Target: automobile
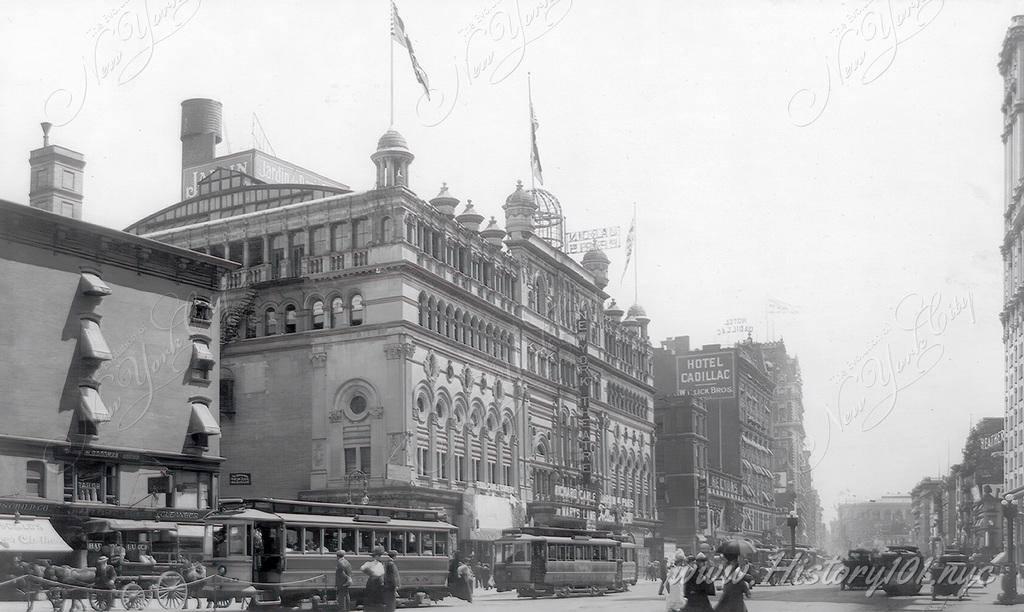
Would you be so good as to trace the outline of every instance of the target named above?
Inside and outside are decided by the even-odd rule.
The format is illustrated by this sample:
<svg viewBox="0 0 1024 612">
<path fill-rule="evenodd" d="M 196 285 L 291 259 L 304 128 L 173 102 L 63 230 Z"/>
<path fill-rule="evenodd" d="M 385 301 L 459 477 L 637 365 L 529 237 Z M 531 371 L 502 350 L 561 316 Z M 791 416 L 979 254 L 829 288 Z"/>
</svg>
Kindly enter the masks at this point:
<svg viewBox="0 0 1024 612">
<path fill-rule="evenodd" d="M 940 556 L 932 565 L 930 569 L 932 580 L 932 599 L 934 600 L 941 596 L 946 597 L 956 595 L 958 600 L 962 600 L 965 594 L 966 588 L 972 577 L 972 565 L 967 556 L 958 552 L 947 551 L 947 553 Z"/>
<path fill-rule="evenodd" d="M 874 560 L 875 552 L 865 548 L 856 548 L 848 551 L 847 557 L 843 561 L 846 571 L 840 584 L 840 590 L 849 590 L 862 588 L 866 589 L 869 585 L 867 580 L 868 576 L 871 572 L 872 566 Z"/>
<path fill-rule="evenodd" d="M 880 588 L 888 595 L 893 596 L 917 595 L 922 588 L 921 579 L 926 570 L 924 558 L 918 547 L 906 545 L 900 546 L 890 546 L 883 552 L 878 555 L 875 565 L 879 567 L 880 575 L 885 578 Z"/>
</svg>

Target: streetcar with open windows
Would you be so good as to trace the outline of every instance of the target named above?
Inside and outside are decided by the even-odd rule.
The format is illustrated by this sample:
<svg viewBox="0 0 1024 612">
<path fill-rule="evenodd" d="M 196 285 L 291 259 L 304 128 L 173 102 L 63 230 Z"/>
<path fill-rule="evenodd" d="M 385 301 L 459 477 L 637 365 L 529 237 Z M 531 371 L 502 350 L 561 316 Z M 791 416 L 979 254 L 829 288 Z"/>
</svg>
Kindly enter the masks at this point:
<svg viewBox="0 0 1024 612">
<path fill-rule="evenodd" d="M 516 591 L 520 597 L 595 595 L 628 590 L 628 584 L 635 584 L 638 571 L 636 545 L 619 536 L 614 536 L 610 532 L 536 527 L 526 527 L 519 529 L 504 530 L 502 536 L 494 542 L 496 556 L 493 566 L 494 583 L 498 591 Z"/>
<path fill-rule="evenodd" d="M 211 585 L 208 596 L 215 600 L 250 597 L 258 601 L 279 601 L 281 605 L 294 605 L 313 596 L 323 597 L 334 591 L 334 573 L 338 551 L 343 550 L 353 569 L 350 596 L 354 604 L 360 603 L 367 577 L 358 568 L 371 559 L 370 553 L 376 545 L 397 553 L 396 561 L 401 577 L 399 599 L 414 605 L 438 601 L 448 596 L 447 578 L 449 561 L 456 546 L 457 527 L 442 520 L 438 511 L 415 509 L 260 498 L 221 500 L 220 509 L 204 519 L 212 533 L 213 555 L 208 564 L 213 572 L 224 578 Z"/>
</svg>

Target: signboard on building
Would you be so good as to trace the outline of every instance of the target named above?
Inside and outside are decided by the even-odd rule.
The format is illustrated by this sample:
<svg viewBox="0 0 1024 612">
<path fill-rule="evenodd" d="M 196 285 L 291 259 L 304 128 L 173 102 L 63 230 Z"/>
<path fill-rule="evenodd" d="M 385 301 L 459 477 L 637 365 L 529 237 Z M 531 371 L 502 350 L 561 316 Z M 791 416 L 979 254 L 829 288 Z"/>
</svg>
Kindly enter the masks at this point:
<svg viewBox="0 0 1024 612">
<path fill-rule="evenodd" d="M 775 493 L 783 493 L 787 491 L 788 487 L 788 473 L 783 471 L 784 472 L 775 472 Z"/>
<path fill-rule="evenodd" d="M 570 232 L 566 232 L 566 253 L 571 254 L 583 253 L 595 248 L 604 250 L 620 247 L 620 226 L 610 226 L 594 229 Z"/>
<path fill-rule="evenodd" d="M 706 399 L 721 399 L 734 397 L 736 392 L 735 355 L 730 350 L 720 352 L 709 352 L 693 353 L 677 357 L 678 389 L 681 394 L 696 396 Z"/>
<path fill-rule="evenodd" d="M 347 189 L 347 186 L 257 150 L 250 150 L 230 155 L 223 156 L 205 164 L 184 168 L 182 174 L 182 199 L 188 199 L 198 195 L 198 183 L 208 176 L 218 168 L 224 168 L 244 173 L 268 184 L 300 184 L 321 185 Z"/>
<path fill-rule="evenodd" d="M 240 486 L 248 486 L 252 485 L 252 480 L 251 473 L 229 473 L 229 485 Z"/>
<path fill-rule="evenodd" d="M 698 526 L 698 531 L 704 532 L 708 529 L 709 525 L 708 515 L 709 511 L 708 504 L 708 483 L 706 479 L 702 477 L 698 479 L 697 488 L 697 504 Z"/>
<path fill-rule="evenodd" d="M 147 479 L 147 494 L 164 494 L 169 492 L 169 477 L 165 476 L 161 476 L 159 477 L 152 477 Z"/>
</svg>

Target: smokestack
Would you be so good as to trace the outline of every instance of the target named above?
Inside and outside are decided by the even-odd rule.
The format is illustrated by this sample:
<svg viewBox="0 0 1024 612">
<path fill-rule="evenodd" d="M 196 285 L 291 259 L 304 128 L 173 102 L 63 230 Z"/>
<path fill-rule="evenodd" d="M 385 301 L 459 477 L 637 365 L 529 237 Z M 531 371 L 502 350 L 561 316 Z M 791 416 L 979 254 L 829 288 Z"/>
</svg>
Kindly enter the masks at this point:
<svg viewBox="0 0 1024 612">
<path fill-rule="evenodd" d="M 53 125 L 49 122 L 43 122 L 40 124 L 42 129 L 44 138 L 43 141 L 43 147 L 49 146 L 49 133 Z"/>
<path fill-rule="evenodd" d="M 211 99 L 188 99 L 181 103 L 182 109 L 181 138 L 182 146 L 182 169 L 210 162 L 215 158 L 215 146 L 221 142 L 222 112 L 222 103 Z"/>
</svg>

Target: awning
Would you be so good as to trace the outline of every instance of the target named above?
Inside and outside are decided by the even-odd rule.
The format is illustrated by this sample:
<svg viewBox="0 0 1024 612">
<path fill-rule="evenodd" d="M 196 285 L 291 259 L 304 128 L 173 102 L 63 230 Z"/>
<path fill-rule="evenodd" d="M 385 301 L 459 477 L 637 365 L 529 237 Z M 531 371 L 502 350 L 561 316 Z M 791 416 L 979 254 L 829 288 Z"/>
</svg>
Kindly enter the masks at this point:
<svg viewBox="0 0 1024 612">
<path fill-rule="evenodd" d="M 87 386 L 80 386 L 79 418 L 83 419 L 95 424 L 106 422 L 110 422 L 111 416 L 101 398 L 97 389 Z"/>
<path fill-rule="evenodd" d="M 98 322 L 90 319 L 82 319 L 79 342 L 79 350 L 82 357 L 95 360 L 104 361 L 109 361 L 112 357 L 111 352 L 107 343 L 103 337 Z"/>
<path fill-rule="evenodd" d="M 749 470 L 753 469 L 752 465 L 749 461 L 745 459 L 741 459 L 741 461 L 744 467 Z"/>
<path fill-rule="evenodd" d="M 767 504 L 771 505 L 774 503 L 774 499 L 769 495 L 766 493 L 762 493 L 762 497 L 765 501 Z"/>
<path fill-rule="evenodd" d="M 86 272 L 81 275 L 82 294 L 93 296 L 105 296 L 110 295 L 112 291 L 109 286 L 100 279 L 98 275 Z"/>
<path fill-rule="evenodd" d="M 210 411 L 209 407 L 205 404 L 198 402 L 193 402 L 188 431 L 189 435 L 197 434 L 216 435 L 220 435 L 221 431 L 219 426 Z"/>
<path fill-rule="evenodd" d="M 199 340 L 193 340 L 193 354 L 192 359 L 195 364 L 203 364 L 203 363 L 212 365 L 215 361 L 215 360 L 209 346 L 206 342 Z"/>
<path fill-rule="evenodd" d="M 48 519 L 31 517 L 20 517 L 16 519 L 8 516 L 0 517 L 0 552 L 35 553 L 68 553 L 72 551 L 71 547 L 57 534 Z"/>
<path fill-rule="evenodd" d="M 100 533 L 120 531 L 172 531 L 177 529 L 177 524 L 169 522 L 140 520 L 114 519 L 92 519 L 84 522 L 84 531 L 87 533 Z"/>
<path fill-rule="evenodd" d="M 742 490 L 745 496 L 750 497 L 754 497 L 754 493 L 752 489 L 748 486 L 746 485 L 742 485 Z"/>
<path fill-rule="evenodd" d="M 741 440 L 745 443 L 757 449 L 770 455 L 773 455 L 773 452 L 768 448 L 758 443 L 745 435 L 741 435 Z"/>
</svg>

